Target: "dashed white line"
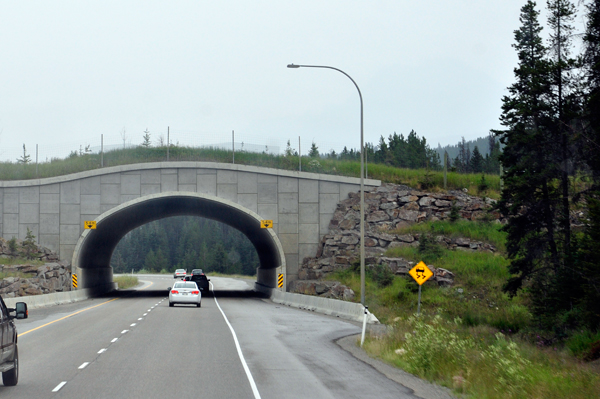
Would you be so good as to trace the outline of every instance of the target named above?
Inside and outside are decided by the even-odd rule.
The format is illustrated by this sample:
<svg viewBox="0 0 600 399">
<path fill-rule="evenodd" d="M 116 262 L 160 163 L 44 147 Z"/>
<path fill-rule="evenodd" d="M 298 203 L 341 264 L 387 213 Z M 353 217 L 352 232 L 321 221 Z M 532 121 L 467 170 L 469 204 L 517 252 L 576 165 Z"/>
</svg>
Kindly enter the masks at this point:
<svg viewBox="0 0 600 399">
<path fill-rule="evenodd" d="M 140 321 L 144 319 L 141 317 L 137 319 L 139 320 L 137 321 Z"/>
<path fill-rule="evenodd" d="M 111 340 L 111 343 L 113 343 L 117 341 L 118 339 L 119 338 L 115 338 Z"/>
<path fill-rule="evenodd" d="M 66 386 L 67 381 L 64 381 L 62 382 L 55 387 L 52 391 L 53 392 L 58 392 L 65 384 Z"/>
<path fill-rule="evenodd" d="M 100 350 L 96 353 L 101 354 L 103 353 L 108 349 L 104 348 Z"/>
<path fill-rule="evenodd" d="M 123 334 L 124 334 L 128 332 L 130 330 L 124 330 L 120 333 Z"/>
<path fill-rule="evenodd" d="M 81 369 L 79 370 L 83 369 L 89 365 L 89 362 L 85 362 L 79 366 L 78 369 Z"/>
<path fill-rule="evenodd" d="M 136 326 L 136 323 L 133 323 L 129 326 L 132 327 Z"/>
<path fill-rule="evenodd" d="M 143 316 L 147 316 L 147 313 L 144 313 Z"/>
</svg>

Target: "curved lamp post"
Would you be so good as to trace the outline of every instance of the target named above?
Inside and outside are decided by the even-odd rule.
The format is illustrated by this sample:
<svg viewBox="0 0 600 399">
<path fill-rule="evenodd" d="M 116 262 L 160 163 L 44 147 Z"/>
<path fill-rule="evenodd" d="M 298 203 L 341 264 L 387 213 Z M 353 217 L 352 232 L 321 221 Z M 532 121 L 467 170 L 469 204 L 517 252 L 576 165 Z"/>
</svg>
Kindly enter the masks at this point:
<svg viewBox="0 0 600 399">
<path fill-rule="evenodd" d="M 287 68 L 318 68 L 331 69 L 340 72 L 350 79 L 356 88 L 358 92 L 360 100 L 360 159 L 361 163 L 360 174 L 360 262 L 361 284 L 361 304 L 365 307 L 365 260 L 364 237 L 364 144 L 363 121 L 363 101 L 361 92 L 355 81 L 345 72 L 337 68 L 329 66 L 307 65 L 302 65 L 288 64 Z"/>
</svg>

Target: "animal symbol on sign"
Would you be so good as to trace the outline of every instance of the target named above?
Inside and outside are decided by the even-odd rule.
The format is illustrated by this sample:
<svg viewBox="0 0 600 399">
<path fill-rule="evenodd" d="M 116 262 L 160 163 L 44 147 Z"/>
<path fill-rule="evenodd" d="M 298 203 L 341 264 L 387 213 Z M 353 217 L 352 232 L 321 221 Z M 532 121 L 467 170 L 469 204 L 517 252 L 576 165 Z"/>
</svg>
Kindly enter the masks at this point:
<svg viewBox="0 0 600 399">
<path fill-rule="evenodd" d="M 417 278 L 425 278 L 425 269 L 423 268 L 417 268 L 416 270 Z"/>
</svg>

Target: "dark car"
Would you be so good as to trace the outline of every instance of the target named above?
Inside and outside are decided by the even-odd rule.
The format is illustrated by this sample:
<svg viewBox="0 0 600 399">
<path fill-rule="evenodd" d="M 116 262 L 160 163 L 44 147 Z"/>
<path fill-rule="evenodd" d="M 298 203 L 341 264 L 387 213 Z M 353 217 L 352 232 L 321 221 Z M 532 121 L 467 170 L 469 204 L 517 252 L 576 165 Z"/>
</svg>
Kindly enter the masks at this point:
<svg viewBox="0 0 600 399">
<path fill-rule="evenodd" d="M 23 319 L 28 317 L 27 305 L 23 302 L 16 303 L 16 308 L 7 308 L 2 298 L 0 297 L 0 370 L 2 373 L 3 384 L 6 386 L 12 386 L 17 385 L 18 379 L 18 373 L 19 367 L 18 360 L 17 331 L 13 319 Z M 11 315 L 12 312 L 16 312 L 16 316 Z"/>
<path fill-rule="evenodd" d="M 192 275 L 199 275 L 204 274 L 202 269 L 193 269 L 190 274 L 190 275 L 194 276 Z"/>
<path fill-rule="evenodd" d="M 186 276 L 184 280 L 187 281 L 194 281 L 200 289 L 201 290 L 203 295 L 207 295 L 209 291 L 209 281 L 210 281 L 204 273 L 198 274 L 194 274 L 194 271 L 192 271 L 192 275 Z"/>
</svg>

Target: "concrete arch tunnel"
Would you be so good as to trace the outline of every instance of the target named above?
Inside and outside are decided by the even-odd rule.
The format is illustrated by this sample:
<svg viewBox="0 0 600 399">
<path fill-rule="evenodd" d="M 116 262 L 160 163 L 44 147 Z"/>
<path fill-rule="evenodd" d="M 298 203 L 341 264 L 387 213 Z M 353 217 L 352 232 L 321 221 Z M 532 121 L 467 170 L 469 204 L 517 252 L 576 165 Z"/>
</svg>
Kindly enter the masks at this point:
<svg viewBox="0 0 600 399">
<path fill-rule="evenodd" d="M 252 211 L 228 200 L 205 194 L 185 192 L 168 192 L 145 196 L 129 201 L 102 214 L 96 218 L 97 225 L 96 229 L 85 230 L 76 244 L 72 262 L 74 273 L 78 272 L 79 288 L 100 287 L 112 284 L 112 269 L 110 262 L 113 252 L 121 239 L 130 231 L 145 224 L 167 217 L 188 215 L 209 218 L 226 224 L 242 232 L 251 242 L 256 249 L 260 265 L 257 271 L 257 284 L 271 288 L 276 287 L 276 275 L 278 271 L 285 273 L 285 255 L 281 244 L 276 234 L 270 229 L 261 228 L 261 217 Z"/>
</svg>

